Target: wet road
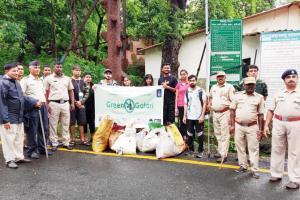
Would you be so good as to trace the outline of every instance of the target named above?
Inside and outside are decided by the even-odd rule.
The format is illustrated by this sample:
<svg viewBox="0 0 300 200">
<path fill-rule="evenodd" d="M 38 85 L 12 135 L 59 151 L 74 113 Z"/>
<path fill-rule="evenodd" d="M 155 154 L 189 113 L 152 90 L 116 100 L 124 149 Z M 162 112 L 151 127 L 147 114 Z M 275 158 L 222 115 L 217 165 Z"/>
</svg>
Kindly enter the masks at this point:
<svg viewBox="0 0 300 200">
<path fill-rule="evenodd" d="M 257 180 L 252 178 L 247 174 L 243 174 L 237 175 L 233 169 L 224 169 L 220 170 L 214 167 L 152 160 L 98 155 L 70 152 L 59 151 L 48 160 L 42 158 L 29 164 L 22 164 L 19 169 L 15 170 L 9 169 L 5 167 L 2 153 L 0 150 L 0 200 L 21 200 L 49 199 L 53 200 L 102 199 L 112 199 L 116 200 L 125 199 L 150 199 L 148 200 L 165 199 L 171 200 L 178 199 L 211 199 L 209 200 L 218 199 L 229 200 L 240 199 L 258 199 L 262 200 L 285 199 L 300 199 L 300 191 L 289 192 L 284 187 L 287 182 L 286 176 L 280 184 L 271 184 L 268 182 L 269 174 L 261 174 L 261 178 Z"/>
</svg>

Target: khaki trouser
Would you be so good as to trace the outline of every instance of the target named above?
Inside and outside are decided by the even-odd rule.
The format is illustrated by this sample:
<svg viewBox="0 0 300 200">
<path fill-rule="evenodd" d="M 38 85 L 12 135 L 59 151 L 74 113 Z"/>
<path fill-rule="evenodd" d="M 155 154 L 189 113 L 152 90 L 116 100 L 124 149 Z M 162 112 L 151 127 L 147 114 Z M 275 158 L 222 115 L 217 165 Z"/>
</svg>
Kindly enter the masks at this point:
<svg viewBox="0 0 300 200">
<path fill-rule="evenodd" d="M 300 121 L 290 122 L 285 122 L 274 119 L 273 123 L 272 138 L 271 164 L 270 170 L 273 177 L 282 177 L 284 170 L 284 165 L 286 149 L 288 149 L 288 174 L 290 181 L 300 183 Z"/>
<path fill-rule="evenodd" d="M 213 115 L 213 122 L 214 132 L 218 142 L 218 151 L 222 156 L 227 157 L 229 146 L 230 135 L 229 126 L 230 114 L 229 109 L 228 111 L 221 113 L 214 112 Z"/>
<path fill-rule="evenodd" d="M 19 123 L 21 124 L 11 124 L 11 128 L 9 129 L 5 129 L 3 124 L 0 125 L 0 132 L 3 152 L 6 163 L 10 161 L 18 161 L 24 159 L 23 151 L 24 137 L 24 127 L 23 123 Z"/>
<path fill-rule="evenodd" d="M 250 163 L 250 170 L 254 172 L 258 171 L 259 169 L 259 142 L 257 138 L 257 133 L 259 129 L 257 124 L 249 127 L 247 126 L 242 126 L 236 123 L 235 124 L 235 142 L 237 150 L 238 156 L 239 165 L 245 168 L 246 170 L 248 167 L 248 161 L 247 157 L 246 148 L 248 146 L 249 157 Z"/>
<path fill-rule="evenodd" d="M 62 140 L 63 145 L 68 146 L 70 141 L 69 127 L 70 123 L 70 107 L 69 102 L 68 102 L 61 104 L 54 102 L 50 102 L 49 105 L 51 109 L 51 113 L 49 115 L 49 123 L 50 133 L 49 138 L 52 144 L 52 146 L 58 146 L 58 141 L 57 128 L 59 120 L 60 120 L 62 127 L 62 132 L 63 142 Z"/>
</svg>

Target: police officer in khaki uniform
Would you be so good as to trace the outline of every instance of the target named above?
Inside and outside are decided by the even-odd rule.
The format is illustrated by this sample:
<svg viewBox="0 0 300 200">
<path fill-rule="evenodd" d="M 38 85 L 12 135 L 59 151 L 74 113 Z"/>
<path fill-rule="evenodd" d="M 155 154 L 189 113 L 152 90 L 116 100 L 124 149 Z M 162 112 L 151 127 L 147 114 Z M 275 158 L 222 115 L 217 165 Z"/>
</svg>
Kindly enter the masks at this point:
<svg viewBox="0 0 300 200">
<path fill-rule="evenodd" d="M 285 85 L 285 88 L 278 92 L 273 99 L 272 104 L 268 111 L 266 121 L 264 132 L 265 136 L 270 133 L 269 130 L 269 126 L 271 122 L 273 117 L 272 141 L 271 162 L 271 168 L 270 166 L 271 175 L 270 182 L 279 182 L 282 178 L 284 170 L 284 164 L 286 152 L 286 149 L 288 149 L 288 172 L 289 182 L 286 186 L 287 189 L 298 189 L 300 181 L 300 150 L 299 146 L 300 142 L 300 92 L 298 87 L 297 89 L 298 79 L 298 75 L 297 70 L 291 69 L 284 72 L 281 77 L 284 81 Z"/>
<path fill-rule="evenodd" d="M 259 168 L 259 141 L 261 138 L 263 130 L 264 97 L 263 96 L 255 92 L 256 81 L 254 77 L 248 77 L 244 79 L 244 85 L 245 91 L 240 92 L 236 93 L 233 101 L 230 107 L 230 117 L 231 125 L 230 130 L 231 134 L 235 133 L 235 142 L 237 150 L 239 163 L 240 167 L 236 172 L 246 172 L 248 168 L 248 164 L 246 150 L 247 145 L 248 147 L 249 156 L 250 162 L 250 169 L 251 173 L 254 178 L 259 178 L 258 172 Z"/>
<path fill-rule="evenodd" d="M 57 129 L 58 122 L 60 121 L 62 125 L 62 134 L 63 140 L 62 142 L 64 147 L 68 149 L 73 149 L 70 145 L 69 124 L 70 126 L 70 110 L 72 111 L 75 109 L 73 87 L 70 77 L 65 76 L 62 72 L 62 67 L 61 63 L 56 63 L 53 74 L 46 77 L 44 81 L 44 87 L 46 91 L 46 98 L 48 105 L 49 119 L 50 137 L 49 137 L 52 144 L 52 151 L 56 151 L 59 144 L 58 142 Z"/>
<path fill-rule="evenodd" d="M 45 104 L 46 102 L 44 91 L 43 81 L 39 77 L 40 69 L 40 65 L 38 61 L 32 61 L 29 65 L 29 70 L 30 72 L 29 76 L 24 77 L 20 82 L 24 95 L 31 97 L 39 101 L 42 105 L 40 109 L 43 125 L 45 136 L 45 138 L 48 138 L 48 114 L 47 109 Z M 45 147 L 43 139 L 41 124 L 39 114 L 39 110 L 35 109 L 30 112 L 27 112 L 26 115 L 27 123 L 24 123 L 25 130 L 27 137 L 27 151 L 28 157 L 34 159 L 38 159 L 40 154 L 45 155 L 46 153 Z M 49 155 L 52 155 L 52 152 L 48 152 Z"/>
<path fill-rule="evenodd" d="M 209 94 L 210 98 L 208 107 L 213 113 L 213 120 L 214 132 L 218 142 L 218 154 L 215 155 L 215 158 L 218 158 L 216 162 L 227 162 L 227 157 L 229 145 L 230 136 L 229 129 L 230 114 L 229 107 L 233 99 L 235 90 L 233 85 L 226 83 L 226 76 L 225 72 L 221 71 L 216 74 L 217 84 L 212 87 Z"/>
</svg>

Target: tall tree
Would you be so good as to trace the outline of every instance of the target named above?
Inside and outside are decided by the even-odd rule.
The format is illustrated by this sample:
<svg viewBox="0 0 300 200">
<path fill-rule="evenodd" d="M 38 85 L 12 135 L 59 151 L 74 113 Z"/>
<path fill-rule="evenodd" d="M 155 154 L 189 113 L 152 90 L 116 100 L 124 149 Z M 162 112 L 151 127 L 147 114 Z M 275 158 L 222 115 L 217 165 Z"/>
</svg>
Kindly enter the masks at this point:
<svg viewBox="0 0 300 200">
<path fill-rule="evenodd" d="M 179 60 L 178 62 L 178 57 L 182 39 L 181 36 L 174 37 L 173 34 L 169 34 L 171 35 L 167 35 L 167 36 L 163 43 L 162 50 L 162 64 L 164 63 L 168 63 L 171 65 L 171 69 L 172 73 L 176 76 L 178 75 L 178 69 L 180 65 Z M 180 21 L 175 17 L 177 17 L 179 12 L 185 12 L 186 4 L 187 0 L 170 0 L 171 6 L 171 11 L 172 17 L 169 17 L 169 21 L 173 29 L 179 29 L 179 27 L 183 25 L 178 23 L 180 23 Z"/>
</svg>

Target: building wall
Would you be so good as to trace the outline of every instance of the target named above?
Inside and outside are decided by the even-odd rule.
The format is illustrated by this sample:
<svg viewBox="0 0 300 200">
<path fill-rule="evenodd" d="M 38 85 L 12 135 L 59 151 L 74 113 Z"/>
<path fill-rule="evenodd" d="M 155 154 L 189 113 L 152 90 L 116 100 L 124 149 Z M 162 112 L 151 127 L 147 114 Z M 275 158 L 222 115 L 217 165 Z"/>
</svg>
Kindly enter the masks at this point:
<svg viewBox="0 0 300 200">
<path fill-rule="evenodd" d="M 267 32 L 289 30 L 299 30 L 300 28 L 300 10 L 298 6 L 299 5 L 292 5 L 292 6 L 280 9 L 281 10 L 275 10 L 272 12 L 267 13 L 263 15 L 258 16 L 244 19 L 243 24 L 243 34 L 245 35 L 260 32 Z"/>
<path fill-rule="evenodd" d="M 179 72 L 181 69 L 185 69 L 190 73 L 188 74 L 192 74 L 196 75 L 198 67 L 199 67 L 200 61 L 204 46 L 205 42 L 205 34 L 197 34 L 199 35 L 192 36 L 185 39 L 184 40 L 181 47 L 179 55 L 179 59 L 180 65 Z M 200 68 L 199 78 L 206 78 L 206 55 L 205 57 L 206 51 Z"/>
<path fill-rule="evenodd" d="M 145 74 L 152 74 L 152 77 L 153 75 L 155 86 L 157 83 L 158 79 L 160 76 L 160 70 L 162 59 L 161 47 L 159 46 L 160 47 L 153 48 L 146 51 L 145 58 Z"/>
<path fill-rule="evenodd" d="M 297 4 L 292 6 L 278 10 L 273 11 L 269 13 L 262 15 L 244 19 L 243 24 L 243 36 L 242 58 L 251 58 L 251 64 L 254 64 L 255 50 L 257 50 L 256 60 L 256 64 L 260 67 L 261 62 L 260 39 L 260 32 L 282 31 L 285 30 L 300 30 L 300 10 Z M 183 68 L 187 69 L 190 74 L 196 74 L 197 69 L 199 64 L 203 48 L 205 41 L 205 33 L 200 33 L 195 35 L 184 38 L 180 51 L 179 56 L 179 61 L 181 66 L 179 70 Z M 150 49 L 147 49 L 145 55 L 145 69 L 146 73 L 152 74 L 156 80 L 160 77 L 161 54 L 161 46 Z M 202 79 L 207 77 L 206 62 L 206 55 L 204 57 L 202 65 L 199 76 Z"/>
<path fill-rule="evenodd" d="M 180 64 L 179 71 L 182 69 L 186 69 L 189 73 L 190 74 L 196 74 L 200 61 L 200 60 L 205 42 L 205 35 L 203 34 L 199 34 L 194 36 L 186 38 L 183 42 L 179 53 L 179 62 Z M 150 49 L 146 51 L 145 58 L 145 70 L 146 74 L 152 74 L 155 80 L 156 80 L 160 77 L 161 57 L 161 47 L 155 47 L 157 48 Z M 206 76 L 206 56 L 204 56 L 202 64 L 200 69 L 199 78 L 205 78 Z"/>
<path fill-rule="evenodd" d="M 261 61 L 260 54 L 260 36 L 259 34 L 252 36 L 244 36 L 243 38 L 242 55 L 242 59 L 251 58 L 251 64 L 254 64 L 255 56 L 255 51 L 257 50 L 256 60 L 255 64 L 259 66 L 260 66 L 260 59 Z"/>
</svg>

